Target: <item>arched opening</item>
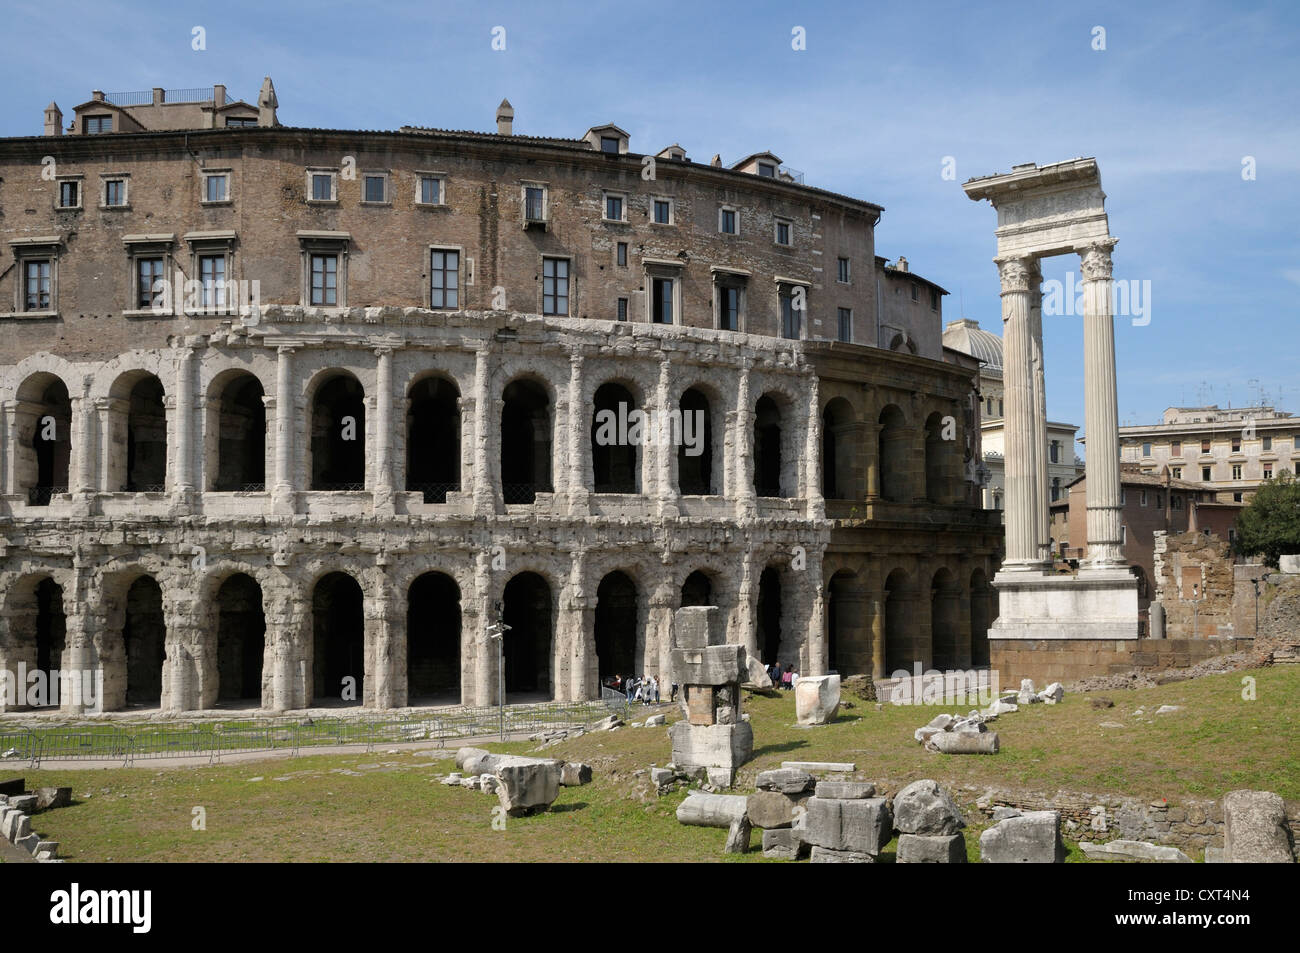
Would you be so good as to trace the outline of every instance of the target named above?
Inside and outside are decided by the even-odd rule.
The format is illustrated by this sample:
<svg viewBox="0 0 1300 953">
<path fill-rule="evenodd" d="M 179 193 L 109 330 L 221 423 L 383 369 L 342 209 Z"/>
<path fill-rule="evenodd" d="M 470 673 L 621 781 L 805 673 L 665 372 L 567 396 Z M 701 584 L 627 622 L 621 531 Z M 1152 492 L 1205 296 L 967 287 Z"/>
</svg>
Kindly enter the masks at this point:
<svg viewBox="0 0 1300 953">
<path fill-rule="evenodd" d="M 760 497 L 783 497 L 782 474 L 782 423 L 780 410 L 776 402 L 767 395 L 762 395 L 756 404 L 754 427 L 754 483 L 756 495 Z"/>
<path fill-rule="evenodd" d="M 408 704 L 415 705 L 459 704 L 461 699 L 461 599 L 459 587 L 452 577 L 440 572 L 425 572 L 412 583 L 408 592 L 407 629 L 407 672 Z"/>
<path fill-rule="evenodd" d="M 164 388 L 158 378 L 152 375 L 145 375 L 136 382 L 129 392 L 126 434 L 126 483 L 123 489 L 127 492 L 164 492 L 167 470 L 167 425 Z"/>
<path fill-rule="evenodd" d="M 972 572 L 970 581 L 971 601 L 971 664 L 975 667 L 987 667 L 990 663 L 988 631 L 992 621 L 992 591 L 984 570 L 978 568 Z"/>
<path fill-rule="evenodd" d="M 895 405 L 889 405 L 882 410 L 879 419 L 878 456 L 880 473 L 881 495 L 886 501 L 903 502 L 909 498 L 910 473 L 906 422 L 902 411 Z"/>
<path fill-rule="evenodd" d="M 621 384 L 611 382 L 599 386 L 594 395 L 590 440 L 593 476 L 593 488 L 595 493 L 638 493 L 638 444 L 650 438 L 643 428 L 639 441 L 632 433 L 633 423 L 632 412 L 637 409 L 635 401 L 629 390 Z"/>
<path fill-rule="evenodd" d="M 459 390 L 453 382 L 438 376 L 429 376 L 412 385 L 408 397 L 406 483 L 407 491 L 422 492 L 425 503 L 445 503 L 448 492 L 460 491 L 460 468 L 461 464 Z"/>
<path fill-rule="evenodd" d="M 782 637 L 781 621 L 782 615 L 782 589 L 779 571 L 771 566 L 764 569 L 760 577 L 757 611 L 757 644 L 760 650 L 762 663 L 769 665 L 779 660 Z"/>
<path fill-rule="evenodd" d="M 261 586 L 246 573 L 235 573 L 223 582 L 216 593 L 218 623 L 217 638 L 218 700 L 224 702 L 253 701 L 261 702 L 263 667 L 265 648 L 265 621 Z"/>
<path fill-rule="evenodd" d="M 948 569 L 942 567 L 934 575 L 931 586 L 931 638 L 932 666 L 940 671 L 956 669 L 962 664 L 962 648 L 959 643 L 958 621 L 960 606 L 960 589 L 956 579 Z"/>
<path fill-rule="evenodd" d="M 161 702 L 163 669 L 166 656 L 166 631 L 160 586 L 152 577 L 145 575 L 135 580 L 127 590 L 122 635 L 123 646 L 126 663 L 126 705 L 156 706 Z"/>
<path fill-rule="evenodd" d="M 936 412 L 928 417 L 925 426 L 925 465 L 926 499 L 933 503 L 947 503 L 946 480 L 947 460 L 950 452 L 956 445 L 956 441 L 947 441 L 943 440 L 944 418 Z"/>
<path fill-rule="evenodd" d="M 542 577 L 532 572 L 525 572 L 514 576 L 505 587 L 503 621 L 512 628 L 504 636 L 504 676 L 507 701 L 526 701 L 551 698 L 553 692 L 552 603 L 550 588 Z"/>
<path fill-rule="evenodd" d="M 365 490 L 366 475 L 365 407 L 363 387 L 351 374 L 339 372 L 317 388 L 312 401 L 310 440 L 311 468 L 311 489 L 329 491 Z"/>
<path fill-rule="evenodd" d="M 679 401 L 681 420 L 681 440 L 678 446 L 678 474 L 679 492 L 683 495 L 710 495 L 714 493 L 713 482 L 713 447 L 710 403 L 706 395 L 697 388 L 690 388 L 684 392 Z"/>
<path fill-rule="evenodd" d="M 66 641 L 66 620 L 64 614 L 62 588 L 49 576 L 28 575 L 12 582 L 3 594 L 3 618 L 0 622 L 0 675 L 7 674 L 8 683 L 0 682 L 0 711 L 10 707 L 57 707 L 61 702 L 59 691 L 83 691 L 82 685 L 60 684 L 53 672 L 61 669 Z M 38 679 L 30 677 L 36 672 L 43 673 Z"/>
<path fill-rule="evenodd" d="M 901 669 L 910 677 L 912 664 L 916 659 L 914 652 L 913 640 L 909 637 L 908 604 L 911 595 L 906 574 L 900 569 L 896 569 L 887 576 L 885 587 L 885 644 L 886 676 L 893 678 L 895 672 Z"/>
<path fill-rule="evenodd" d="M 68 492 L 71 442 L 71 405 L 67 388 L 61 379 L 50 373 L 38 373 L 28 378 L 18 389 L 15 409 L 17 445 L 14 449 L 14 473 L 17 491 L 25 492 L 30 505 L 47 506 L 54 495 Z"/>
<path fill-rule="evenodd" d="M 857 499 L 860 495 L 857 485 L 857 423 L 851 405 L 842 398 L 835 398 L 828 403 L 823 414 L 822 427 L 822 490 L 824 499 Z"/>
<path fill-rule="evenodd" d="M 545 390 L 533 380 L 521 379 L 510 383 L 504 390 L 501 429 L 501 474 L 504 503 L 532 504 L 535 500 L 536 492 L 551 492 L 551 449 L 550 402 Z"/>
<path fill-rule="evenodd" d="M 332 699 L 341 699 L 344 704 L 361 704 L 364 699 L 364 614 L 362 589 L 354 577 L 342 572 L 331 572 L 322 577 L 314 587 L 312 603 L 313 621 L 313 696 L 316 703 Z"/>
<path fill-rule="evenodd" d="M 45 577 L 35 588 L 36 605 L 35 626 L 36 654 L 36 669 L 46 674 L 47 681 L 46 702 L 51 705 L 58 703 L 52 688 L 51 672 L 63 669 L 63 655 L 66 644 L 66 618 L 64 613 L 62 588 L 49 577 Z"/>
<path fill-rule="evenodd" d="M 603 686 L 607 677 L 615 675 L 625 676 L 642 674 L 637 658 L 638 601 L 636 585 L 625 573 L 615 571 L 608 574 L 599 582 L 595 615 L 595 645 L 598 662 L 598 677 Z"/>
<path fill-rule="evenodd" d="M 684 581 L 681 590 L 681 607 L 714 605 L 712 581 L 707 574 L 699 570 L 690 573 Z"/>
<path fill-rule="evenodd" d="M 266 434 L 267 430 L 263 388 L 259 379 L 252 374 L 240 373 L 227 382 L 221 390 L 216 410 L 217 458 L 212 489 L 218 491 L 234 491 L 259 492 L 265 490 Z"/>
<path fill-rule="evenodd" d="M 826 614 L 827 664 L 829 672 L 846 675 L 869 669 L 869 655 L 864 650 L 864 604 L 863 593 L 855 575 L 850 570 L 839 570 L 833 574 L 826 588 Z"/>
</svg>

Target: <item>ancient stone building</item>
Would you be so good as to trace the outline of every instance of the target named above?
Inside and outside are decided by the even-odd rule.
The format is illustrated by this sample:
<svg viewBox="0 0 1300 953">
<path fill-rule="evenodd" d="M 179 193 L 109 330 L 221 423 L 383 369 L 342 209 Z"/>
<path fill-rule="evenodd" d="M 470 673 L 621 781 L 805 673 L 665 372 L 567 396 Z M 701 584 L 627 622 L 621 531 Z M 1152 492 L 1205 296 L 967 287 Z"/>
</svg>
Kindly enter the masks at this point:
<svg viewBox="0 0 1300 953">
<path fill-rule="evenodd" d="M 46 136 L 0 139 L 0 413 L 0 666 L 103 674 L 103 708 L 205 709 L 233 704 L 281 710 L 348 701 L 373 707 L 497 701 L 497 647 L 485 630 L 501 613 L 506 700 L 596 698 L 606 675 L 666 672 L 674 609 L 712 603 L 725 614 L 729 640 L 809 674 L 985 661 L 1001 528 L 989 522 L 965 473 L 978 420 L 977 363 L 941 360 L 939 308 L 916 312 L 926 326 L 881 342 L 874 235 L 881 207 L 804 185 L 766 152 L 729 167 L 691 162 L 679 145 L 642 156 L 617 126 L 596 127 L 577 140 L 514 135 L 512 108 L 502 103 L 496 134 L 411 128 L 386 133 L 282 127 L 269 79 L 254 104 L 226 102 L 224 87 L 182 111 L 173 92 L 96 96 L 78 108 L 68 136 L 56 104 L 46 110 Z"/>
</svg>

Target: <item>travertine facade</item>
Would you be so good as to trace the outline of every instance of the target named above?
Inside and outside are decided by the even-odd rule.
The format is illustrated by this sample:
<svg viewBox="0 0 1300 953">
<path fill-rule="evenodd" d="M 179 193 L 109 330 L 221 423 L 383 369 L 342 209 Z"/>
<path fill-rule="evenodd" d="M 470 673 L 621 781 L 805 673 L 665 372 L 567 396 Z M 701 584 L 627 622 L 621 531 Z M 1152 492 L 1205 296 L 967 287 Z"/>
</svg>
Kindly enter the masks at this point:
<svg viewBox="0 0 1300 953">
<path fill-rule="evenodd" d="M 507 699 L 596 697 L 607 673 L 665 674 L 677 607 L 718 604 L 731 641 L 806 673 L 892 670 L 915 661 L 966 664 L 988 653 L 982 635 L 995 613 L 988 584 L 1001 544 L 964 476 L 967 436 L 978 424 L 975 366 L 877 346 L 873 235 L 880 208 L 753 170 L 712 168 L 660 153 L 652 179 L 618 127 L 598 127 L 578 141 L 514 136 L 504 103 L 495 133 L 321 131 L 275 126 L 266 84 L 257 127 L 149 132 L 147 110 L 135 114 L 144 131 L 0 140 L 0 228 L 15 260 L 0 277 L 1 326 L 0 665 L 104 673 L 104 708 L 140 705 L 187 711 L 240 702 L 280 710 L 350 699 L 372 707 L 497 700 L 496 648 L 484 631 L 499 609 L 510 628 L 504 650 Z M 599 413 L 623 407 L 664 420 L 704 420 L 659 440 L 599 439 Z M 862 264 L 846 283 L 823 274 L 841 256 Z M 148 295 L 154 276 L 175 280 L 182 295 Z M 850 341 L 837 341 L 839 308 L 852 309 Z"/>
</svg>

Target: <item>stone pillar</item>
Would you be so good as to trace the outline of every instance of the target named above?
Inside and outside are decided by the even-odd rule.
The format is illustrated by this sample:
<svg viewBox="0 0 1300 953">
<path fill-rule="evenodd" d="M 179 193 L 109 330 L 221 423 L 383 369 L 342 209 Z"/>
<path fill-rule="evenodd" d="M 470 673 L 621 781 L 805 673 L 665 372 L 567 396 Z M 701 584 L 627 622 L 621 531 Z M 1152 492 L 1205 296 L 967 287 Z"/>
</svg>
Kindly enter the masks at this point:
<svg viewBox="0 0 1300 953">
<path fill-rule="evenodd" d="M 826 674 L 828 670 L 828 643 L 826 600 L 826 586 L 823 580 L 822 566 L 823 560 L 821 550 L 808 553 L 808 564 L 805 570 L 797 575 L 813 588 L 809 595 L 807 633 L 807 674 L 816 676 Z"/>
<path fill-rule="evenodd" d="M 16 467 L 17 449 L 19 445 L 18 424 L 18 416 L 19 400 L 6 400 L 0 403 L 0 412 L 4 412 L 3 439 L 4 450 L 3 491 L 6 495 L 18 493 Z"/>
<path fill-rule="evenodd" d="M 676 430 L 672 427 L 671 366 L 669 359 L 660 360 L 655 399 L 657 427 L 653 444 L 657 506 L 660 518 L 675 519 L 679 516 L 679 496 L 673 473 L 678 457 L 676 439 L 681 439 L 683 422 L 679 414 Z"/>
<path fill-rule="evenodd" d="M 1111 250 L 1116 242 L 1110 238 L 1080 249 L 1084 299 L 1085 401 L 1085 425 L 1087 438 L 1086 481 L 1088 569 L 1113 569 L 1125 567 L 1121 537 L 1121 495 L 1117 401 L 1117 385 L 1113 320 L 1111 312 L 1112 267 Z"/>
<path fill-rule="evenodd" d="M 89 396 L 73 399 L 75 428 L 72 435 L 75 460 L 74 494 L 79 497 L 86 498 L 93 496 L 95 489 L 96 431 L 95 404 Z"/>
<path fill-rule="evenodd" d="M 1029 332 L 1031 352 L 1033 428 L 1034 447 L 1033 460 L 1038 478 L 1039 500 L 1035 524 L 1039 559 L 1047 565 L 1051 565 L 1050 525 L 1050 482 L 1047 463 L 1048 455 L 1045 385 L 1045 370 L 1042 321 L 1042 277 L 1040 263 L 1035 258 L 1031 263 L 1029 275 Z"/>
<path fill-rule="evenodd" d="M 497 643 L 487 635 L 487 626 L 496 620 L 492 609 L 492 595 L 491 556 L 487 550 L 476 553 L 474 567 L 474 592 L 472 597 L 479 609 L 477 629 L 468 631 L 465 637 L 473 647 L 475 658 L 474 672 L 475 676 L 473 699 L 469 704 L 480 706 L 497 704 L 497 660 L 498 652 Z"/>
<path fill-rule="evenodd" d="M 736 626 L 739 632 L 737 641 L 745 646 L 747 653 L 762 658 L 759 652 L 756 613 L 756 605 L 761 569 L 757 567 L 746 539 L 746 551 L 740 556 L 741 574 L 737 590 L 736 615 Z M 767 663 L 771 664 L 775 659 L 761 659 Z M 734 641 L 729 633 L 728 642 Z"/>
<path fill-rule="evenodd" d="M 193 462 L 194 406 L 194 348 L 188 344 L 180 348 L 176 369 L 176 447 L 175 470 L 172 488 L 174 499 L 179 503 L 187 503 L 194 492 Z"/>
<path fill-rule="evenodd" d="M 561 611 L 557 624 L 557 656 L 567 661 L 567 674 L 557 666 L 553 695 L 557 701 L 580 701 L 599 696 L 598 660 L 595 645 L 595 598 L 589 592 L 587 559 L 585 553 L 579 550 L 572 554 L 569 577 L 561 592 Z"/>
<path fill-rule="evenodd" d="M 377 357 L 376 410 L 376 421 L 374 441 L 374 479 L 373 502 L 376 513 L 391 516 L 394 510 L 393 451 L 394 444 L 393 427 L 392 347 L 381 347 L 374 350 Z"/>
<path fill-rule="evenodd" d="M 673 624 L 675 608 L 680 599 L 680 591 L 674 586 L 671 576 L 666 573 L 654 583 L 648 605 L 644 667 L 647 675 L 653 674 L 658 680 L 662 697 L 666 699 L 670 694 L 671 652 L 673 645 Z"/>
<path fill-rule="evenodd" d="M 312 675 L 309 662 L 312 654 L 311 633 L 304 621 L 310 617 L 310 595 L 304 604 L 294 579 L 281 571 L 277 571 L 275 584 L 268 585 L 264 600 L 269 609 L 266 621 L 266 651 L 264 655 L 270 662 L 270 680 L 264 679 L 263 705 L 275 712 L 307 707 L 311 701 Z"/>
<path fill-rule="evenodd" d="M 476 351 L 473 389 L 474 411 L 474 439 L 472 472 L 473 508 L 476 516 L 486 516 L 495 512 L 495 482 L 489 450 L 491 439 L 491 425 L 490 416 L 493 404 L 489 397 L 489 352 L 485 346 Z"/>
<path fill-rule="evenodd" d="M 881 486 L 879 437 L 881 428 L 873 413 L 874 407 L 868 403 L 866 411 L 868 415 L 862 429 L 863 451 L 865 463 L 865 501 L 871 503 L 880 501 Z"/>
<path fill-rule="evenodd" d="M 1006 499 L 1005 513 L 1006 551 L 1002 571 L 1040 571 L 1043 567 L 1038 548 L 1038 517 L 1041 483 L 1034 457 L 1036 444 L 1033 384 L 1033 344 L 1030 321 L 1030 275 L 1034 262 L 1025 258 L 996 259 L 1000 269 L 1002 308 L 1004 328 L 1005 469 Z"/>
<path fill-rule="evenodd" d="M 750 387 L 751 364 L 745 360 L 740 366 L 737 383 L 736 409 L 734 413 L 731 437 L 731 464 L 729 468 L 736 485 L 730 489 L 736 502 L 739 516 L 752 515 L 756 510 L 756 495 L 754 485 L 753 454 L 753 428 L 755 416 Z"/>
<path fill-rule="evenodd" d="M 807 501 L 807 519 L 823 519 L 825 514 L 825 503 L 823 492 L 821 437 L 822 419 L 820 409 L 820 398 L 819 379 L 813 374 L 809 377 L 808 394 L 809 405 L 806 417 L 806 434 L 803 465 L 803 496 Z M 815 674 L 825 674 L 821 671 Z"/>
<path fill-rule="evenodd" d="M 372 660 L 365 677 L 364 703 L 367 708 L 386 709 L 406 706 L 406 667 L 397 665 L 399 653 L 396 643 L 400 633 L 396 631 L 398 614 L 393 606 L 384 567 L 388 557 L 381 554 L 379 567 L 374 574 L 376 591 L 369 608 L 373 621 L 370 627 L 373 634 L 373 643 L 366 655 Z"/>
<path fill-rule="evenodd" d="M 584 445 L 589 438 L 589 430 L 585 423 L 586 405 L 583 399 L 584 357 L 581 353 L 570 353 L 570 373 L 567 398 L 567 495 L 570 516 L 585 516 L 588 512 L 590 494 L 586 478 L 586 449 Z"/>
<path fill-rule="evenodd" d="M 873 679 L 882 680 L 887 677 L 886 666 L 885 594 L 878 584 L 874 584 L 869 593 L 868 599 L 871 613 L 870 625 L 871 639 L 871 671 Z"/>
<path fill-rule="evenodd" d="M 275 430 L 275 483 L 272 495 L 273 512 L 281 515 L 292 514 L 296 508 L 294 477 L 295 410 L 296 400 L 293 390 L 293 348 L 281 346 L 277 350 L 277 376 L 275 406 L 276 415 Z"/>
</svg>

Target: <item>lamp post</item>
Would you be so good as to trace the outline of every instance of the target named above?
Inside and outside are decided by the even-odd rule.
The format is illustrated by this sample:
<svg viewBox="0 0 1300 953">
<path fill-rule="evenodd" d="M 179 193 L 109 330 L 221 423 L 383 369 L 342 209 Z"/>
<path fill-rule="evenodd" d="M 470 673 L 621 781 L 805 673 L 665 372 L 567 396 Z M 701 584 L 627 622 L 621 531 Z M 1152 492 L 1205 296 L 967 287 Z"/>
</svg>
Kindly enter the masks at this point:
<svg viewBox="0 0 1300 953">
<path fill-rule="evenodd" d="M 504 743 L 504 677 L 503 652 L 504 634 L 512 628 L 503 622 L 502 617 L 503 603 L 498 599 L 493 605 L 495 619 L 487 628 L 488 637 L 496 642 L 498 658 L 498 693 L 499 739 Z"/>
</svg>

